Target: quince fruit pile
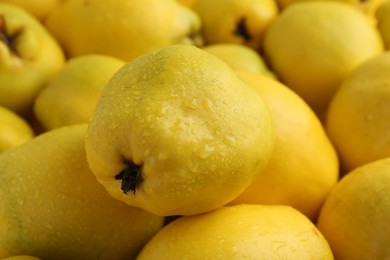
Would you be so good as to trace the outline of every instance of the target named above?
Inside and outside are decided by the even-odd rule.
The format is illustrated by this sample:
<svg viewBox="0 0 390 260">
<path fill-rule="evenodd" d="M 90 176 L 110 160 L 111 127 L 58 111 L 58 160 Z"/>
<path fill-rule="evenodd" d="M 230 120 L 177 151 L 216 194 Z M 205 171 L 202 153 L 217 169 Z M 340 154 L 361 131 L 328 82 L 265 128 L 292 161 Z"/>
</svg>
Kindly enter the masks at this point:
<svg viewBox="0 0 390 260">
<path fill-rule="evenodd" d="M 0 0 L 0 260 L 175 259 L 390 259 L 390 65 L 390 0 L 131 0 Z"/>
</svg>

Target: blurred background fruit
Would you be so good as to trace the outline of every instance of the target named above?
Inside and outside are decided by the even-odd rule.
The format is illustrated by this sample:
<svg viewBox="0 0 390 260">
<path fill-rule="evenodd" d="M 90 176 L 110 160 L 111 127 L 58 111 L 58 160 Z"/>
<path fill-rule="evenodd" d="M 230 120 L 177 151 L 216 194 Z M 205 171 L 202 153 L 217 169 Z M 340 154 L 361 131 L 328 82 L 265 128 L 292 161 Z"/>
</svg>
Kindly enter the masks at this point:
<svg viewBox="0 0 390 260">
<path fill-rule="evenodd" d="M 250 72 L 257 73 L 275 78 L 275 74 L 268 68 L 260 53 L 251 48 L 241 44 L 227 43 L 208 44 L 201 49 L 219 58 L 229 65 L 233 70 L 238 71 L 246 71 Z"/>
<path fill-rule="evenodd" d="M 386 50 L 390 50 L 390 1 L 385 1 L 383 4 L 379 5 L 380 6 L 376 9 L 375 16 L 378 21 L 378 28 L 380 32 L 384 42 L 386 49 Z"/>
<path fill-rule="evenodd" d="M 128 61 L 138 56 L 172 44 L 183 43 L 192 44 L 197 38 L 201 24 L 200 18 L 196 13 L 173 0 L 119 0 L 113 1 L 107 0 L 82 1 L 78 0 L 67 0 L 49 14 L 45 22 L 48 29 L 62 46 L 68 57 L 94 53 L 110 55 Z"/>
<path fill-rule="evenodd" d="M 0 0 L 0 3 L 6 3 L 14 5 L 20 7 L 25 10 L 40 21 L 44 21 L 48 14 L 49 14 L 62 2 L 67 1 L 65 0 L 41 0 L 37 1 L 25 0 Z"/>
<path fill-rule="evenodd" d="M 289 205 L 299 210 L 314 222 L 323 202 L 338 180 L 339 165 L 336 152 L 319 120 L 306 102 L 289 88 L 277 81 L 258 74 L 247 72 L 237 72 L 240 78 L 259 92 L 267 104 L 274 122 L 276 134 L 275 145 L 270 160 L 265 169 L 251 184 L 245 191 L 229 204 L 249 203 L 264 204 L 278 204 Z"/>
<path fill-rule="evenodd" d="M 68 59 L 66 63 L 63 67 L 38 95 L 35 100 L 33 110 L 36 117 L 45 130 L 49 130 L 67 125 L 89 122 L 102 91 L 106 84 L 115 72 L 126 63 L 122 60 L 111 56 L 100 54 L 87 54 Z"/>
<path fill-rule="evenodd" d="M 369 17 L 375 25 L 374 15 L 373 17 L 373 15 L 376 9 L 382 2 L 387 1 L 385 0 L 368 0 L 364 1 L 356 0 L 333 0 L 335 1 L 342 2 L 348 4 L 357 9 Z M 282 11 L 292 4 L 301 2 L 314 1 L 324 1 L 322 0 L 276 0 Z"/>
<path fill-rule="evenodd" d="M 20 145 L 34 138 L 34 131 L 26 120 L 22 117 L 13 111 L 7 108 L 0 106 L 0 153 L 12 148 Z"/>
<path fill-rule="evenodd" d="M 14 256 L 3 258 L 1 259 L 3 260 L 43 260 L 41 259 L 33 256 L 23 255 L 16 255 L 18 256 Z"/>
<path fill-rule="evenodd" d="M 201 31 L 204 41 L 206 45 L 218 43 L 231 43 L 242 44 L 257 50 L 261 49 L 263 41 L 264 32 L 277 16 L 279 12 L 275 0 L 197 0 L 192 8 L 199 16 L 202 22 Z"/>
<path fill-rule="evenodd" d="M 328 134 L 338 152 L 344 173 L 366 163 L 379 159 L 390 156 L 390 89 L 390 79 L 389 75 L 390 67 L 390 52 L 386 51 L 380 55 L 366 61 L 349 74 L 336 93 L 331 101 L 327 115 L 326 128 Z"/>
<path fill-rule="evenodd" d="M 309 104 L 323 122 L 327 109 L 328 103 L 343 80 L 353 69 L 366 60 L 383 52 L 383 44 L 378 30 L 369 22 L 368 18 L 355 8 L 345 3 L 334 1 L 310 1 L 296 3 L 285 9 L 271 25 L 267 31 L 264 41 L 265 58 L 269 61 L 271 68 L 280 80 L 297 93 Z"/>
<path fill-rule="evenodd" d="M 176 0 L 177 2 L 189 8 L 192 8 L 195 3 L 197 0 Z"/>
<path fill-rule="evenodd" d="M 61 47 L 43 25 L 33 16 L 22 8 L 15 5 L 0 3 L 0 98 L 0 105 L 8 108 L 24 116 L 29 114 L 36 95 L 44 86 L 62 67 L 65 61 L 65 58 Z"/>
<path fill-rule="evenodd" d="M 317 225 L 319 229 L 329 243 L 336 259 L 387 259 L 390 255 L 390 249 L 389 245 L 390 237 L 390 225 L 388 220 L 390 219 L 390 158 L 384 158 L 361 166 L 350 172 L 336 185 L 326 200 L 320 213 Z"/>
<path fill-rule="evenodd" d="M 55 259 L 133 259 L 142 247 L 163 225 L 163 218 L 139 209 L 133 208 L 111 197 L 93 175 L 87 163 L 84 146 L 84 140 L 87 124 L 80 124 L 56 129 L 42 134 L 30 141 L 16 148 L 3 152 L 0 156 L 0 217 L 1 221 L 0 238 L 0 258 L 18 255 L 32 255 L 46 260 Z"/>
</svg>

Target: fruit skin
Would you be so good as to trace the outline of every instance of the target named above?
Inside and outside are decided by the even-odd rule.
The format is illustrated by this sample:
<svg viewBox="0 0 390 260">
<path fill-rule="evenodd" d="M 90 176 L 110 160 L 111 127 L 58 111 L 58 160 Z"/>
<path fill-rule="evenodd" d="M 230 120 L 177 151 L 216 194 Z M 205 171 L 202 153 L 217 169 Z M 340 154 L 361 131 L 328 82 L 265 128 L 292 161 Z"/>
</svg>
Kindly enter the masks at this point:
<svg viewBox="0 0 390 260">
<path fill-rule="evenodd" d="M 69 57 L 78 56 L 84 54 L 96 53 L 110 55 L 128 61 L 138 56 L 172 44 L 183 43 L 192 44 L 192 37 L 196 38 L 202 22 L 196 13 L 173 0 L 119 0 L 115 1 L 103 0 L 86 1 L 68 0 L 50 13 L 46 20 L 45 25 L 61 44 Z"/>
<path fill-rule="evenodd" d="M 6 3 L 19 6 L 41 21 L 44 21 L 47 15 L 62 2 L 66 0 L 41 0 L 37 1 L 23 0 L 0 0 L 0 3 Z"/>
<path fill-rule="evenodd" d="M 348 4 L 369 16 L 370 20 L 371 18 L 374 24 L 375 20 L 373 16 L 372 18 L 373 13 L 377 7 L 378 5 L 387 0 L 369 0 L 365 1 L 353 0 L 333 0 L 335 1 L 342 2 Z M 310 1 L 319 1 L 317 0 L 277 0 L 279 7 L 280 7 L 282 11 L 292 4 L 297 2 Z"/>
<path fill-rule="evenodd" d="M 384 2 L 380 4 L 375 11 L 374 15 L 375 17 L 378 21 L 378 29 L 384 42 L 386 49 L 386 50 L 390 50 L 390 1 L 382 1 Z"/>
<path fill-rule="evenodd" d="M 390 66 L 390 52 L 385 52 L 367 61 L 366 61 L 348 75 L 340 87 L 331 101 L 327 115 L 326 126 L 326 130 L 338 152 L 344 173 L 348 172 L 357 167 L 372 161 L 390 156 L 390 108 L 388 105 L 390 101 L 390 93 L 388 89 L 390 82 L 389 74 Z"/>
<path fill-rule="evenodd" d="M 272 23 L 279 13 L 277 5 L 275 0 L 197 0 L 192 8 L 200 17 L 202 21 L 202 25 L 201 32 L 206 45 L 218 43 L 233 43 L 245 45 L 256 50 L 261 50 L 265 32 L 269 25 Z"/>
<path fill-rule="evenodd" d="M 385 158 L 362 165 L 345 175 L 332 191 L 325 202 L 318 219 L 317 226 L 329 243 L 334 253 L 336 259 L 389 259 L 390 255 L 389 243 L 390 239 L 390 158 Z"/>
<path fill-rule="evenodd" d="M 242 82 L 228 65 L 212 55 L 196 47 L 187 45 L 173 45 L 145 55 L 126 64 L 113 76 L 105 88 L 90 122 L 86 137 L 86 148 L 89 165 L 96 176 L 112 196 L 130 205 L 142 208 L 158 215 L 185 215 L 202 213 L 222 206 L 243 191 L 265 166 L 269 159 L 274 143 L 274 126 L 267 107 L 261 97 L 253 89 Z M 121 181 L 118 174 L 129 167 L 126 161 L 136 165 L 142 173 L 135 178 L 142 181 L 132 182 L 137 185 L 125 193 L 121 190 Z"/>
<path fill-rule="evenodd" d="M 80 124 L 49 131 L 18 147 L 0 154 L 0 217 L 1 221 L 0 240 L 0 257 L 7 257 L 17 255 L 31 255 L 44 259 L 133 259 L 146 241 L 162 227 L 163 219 L 152 214 L 139 209 L 130 207 L 112 198 L 98 182 L 89 169 L 86 158 L 84 146 L 84 136 L 88 124 Z"/>
<path fill-rule="evenodd" d="M 177 2 L 189 8 L 192 8 L 195 3 L 197 0 L 176 0 Z"/>
<path fill-rule="evenodd" d="M 363 62 L 383 52 L 383 43 L 377 29 L 364 14 L 355 8 L 345 3 L 334 1 L 311 1 L 307 2 L 296 2 L 278 16 L 268 29 L 264 41 L 264 54 L 269 63 L 271 68 L 282 82 L 299 94 L 312 108 L 323 122 L 329 102 L 344 78 L 354 69 Z"/>
<path fill-rule="evenodd" d="M 203 50 L 219 58 L 228 64 L 233 70 L 238 71 L 247 71 L 257 73 L 271 77 L 275 78 L 274 72 L 270 71 L 265 62 L 260 54 L 253 49 L 248 47 L 244 45 L 231 43 L 221 43 L 217 44 L 212 44 L 202 47 Z"/>
<path fill-rule="evenodd" d="M 13 256 L 5 258 L 2 258 L 2 260 L 41 260 L 41 259 L 36 257 L 25 255 L 16 255 L 18 256 Z"/>
<path fill-rule="evenodd" d="M 327 242 L 311 221 L 298 211 L 288 206 L 274 205 L 243 205 L 226 206 L 205 214 L 180 217 L 163 228 L 147 243 L 138 256 L 136 260 L 167 259 L 297 259 L 333 259 L 332 253 Z"/>
<path fill-rule="evenodd" d="M 251 184 L 245 191 L 232 201 L 230 205 L 245 203 L 290 205 L 300 211 L 314 222 L 323 203 L 331 189 L 336 185 L 339 175 L 339 164 L 337 154 L 320 121 L 305 101 L 289 88 L 277 81 L 258 74 L 240 71 L 238 75 L 244 82 L 256 89 L 263 98 L 269 109 L 275 125 L 275 145 L 269 162 L 263 171 Z"/>
<path fill-rule="evenodd" d="M 30 140 L 34 137 L 34 131 L 26 120 L 22 117 L 11 110 L 4 107 L 0 106 L 0 154 L 5 151 L 12 148 L 20 145 Z"/>
<path fill-rule="evenodd" d="M 95 54 L 87 54 L 69 59 L 58 73 L 37 96 L 34 103 L 34 113 L 39 122 L 48 130 L 71 124 L 88 123 L 92 115 L 99 97 L 105 85 L 114 73 L 126 63 L 122 60 L 107 55 Z"/>
<path fill-rule="evenodd" d="M 16 38 L 11 45 L 15 49 L 16 53 L 11 50 L 4 41 L 0 41 L 0 105 L 8 108 L 20 114 L 26 115 L 30 110 L 34 99 L 37 94 L 51 78 L 54 75 L 61 69 L 65 61 L 64 53 L 59 45 L 52 36 L 46 29 L 37 19 L 20 7 L 4 3 L 0 3 L 0 34 L 6 35 L 6 37 L 12 36 Z"/>
</svg>

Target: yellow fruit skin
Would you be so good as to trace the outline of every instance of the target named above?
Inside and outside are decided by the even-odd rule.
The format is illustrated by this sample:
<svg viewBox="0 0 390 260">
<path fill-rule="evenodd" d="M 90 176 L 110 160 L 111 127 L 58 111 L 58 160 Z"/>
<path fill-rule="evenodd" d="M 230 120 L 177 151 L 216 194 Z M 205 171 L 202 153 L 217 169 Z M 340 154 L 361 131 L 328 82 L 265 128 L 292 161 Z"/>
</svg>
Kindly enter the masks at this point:
<svg viewBox="0 0 390 260">
<path fill-rule="evenodd" d="M 20 145 L 30 140 L 34 137 L 34 131 L 26 120 L 11 110 L 0 106 L 0 153 L 1 153 L 9 149 Z"/>
<path fill-rule="evenodd" d="M 329 259 L 333 259 L 332 253 L 327 242 L 317 229 L 313 223 L 298 211 L 288 206 L 270 205 L 239 205 L 235 206 L 226 206 L 206 214 L 182 217 L 172 222 L 159 231 L 146 245 L 138 256 L 136 260 L 171 259 L 222 259 Z"/>
<path fill-rule="evenodd" d="M 90 168 L 112 196 L 131 205 L 141 207 L 158 215 L 185 215 L 202 213 L 222 206 L 242 192 L 261 171 L 268 161 L 274 144 L 274 126 L 267 107 L 259 94 L 241 81 L 227 64 L 196 47 L 185 45 L 174 45 L 140 57 L 122 67 L 113 77 L 105 88 L 90 122 L 86 137 L 86 150 Z M 143 180 L 135 190 L 135 194 L 131 191 L 126 194 L 121 190 L 121 181 L 114 179 L 116 175 L 126 168 L 125 159 L 141 167 Z"/>
<path fill-rule="evenodd" d="M 375 11 L 374 15 L 375 17 L 378 21 L 378 28 L 381 34 L 381 36 L 383 40 L 387 50 L 390 50 L 390 1 L 383 1 L 383 3 L 379 5 Z"/>
<path fill-rule="evenodd" d="M 48 130 L 71 124 L 88 123 L 92 115 L 99 97 L 105 85 L 114 73 L 126 63 L 124 61 L 107 55 L 90 54 L 88 55 L 83 55 L 69 59 L 62 69 L 58 73 L 37 96 L 34 103 L 34 113 L 40 123 Z"/>
<path fill-rule="evenodd" d="M 390 159 L 386 158 L 363 165 L 348 173 L 335 187 L 330 194 L 325 202 L 320 214 L 317 225 L 319 229 L 328 241 L 334 253 L 336 259 L 390 259 L 390 249 L 389 245 L 390 237 Z"/>
<path fill-rule="evenodd" d="M 176 0 L 177 2 L 189 8 L 192 8 L 195 3 L 197 0 Z"/>
<path fill-rule="evenodd" d="M 275 76 L 269 69 L 266 64 L 261 55 L 253 49 L 248 47 L 244 45 L 231 43 L 221 43 L 217 44 L 213 44 L 205 46 L 201 49 L 219 58 L 228 64 L 233 70 L 240 71 L 247 71 L 269 76 L 274 78 Z"/>
<path fill-rule="evenodd" d="M 12 35 L 17 31 L 21 29 L 21 33 L 17 36 L 13 47 L 16 49 L 17 54 L 13 53 L 3 41 L 0 41 L 0 105 L 8 108 L 18 113 L 25 115 L 29 113 L 33 102 L 36 95 L 44 86 L 62 67 L 65 61 L 64 54 L 60 46 L 42 24 L 34 17 L 23 9 L 19 7 L 4 3 L 0 3 L 0 14 L 5 20 L 5 25 L 8 36 Z"/>
<path fill-rule="evenodd" d="M 264 41 L 265 56 L 270 63 L 271 68 L 282 82 L 299 94 L 313 109 L 323 122 L 330 100 L 346 75 L 363 62 L 383 52 L 384 47 L 379 33 L 366 16 L 355 8 L 345 3 L 334 1 L 312 1 L 295 3 L 281 13 L 267 31 Z"/>
<path fill-rule="evenodd" d="M 47 132 L 16 148 L 5 152 L 0 155 L 0 257 L 6 257 L 18 255 L 30 255 L 45 259 L 133 259 L 145 242 L 162 227 L 163 219 L 152 214 L 126 205 L 112 198 L 98 182 L 89 169 L 86 158 L 84 146 L 84 136 L 87 128 L 86 124 L 60 128 Z"/>
<path fill-rule="evenodd" d="M 232 43 L 245 45 L 256 50 L 260 50 L 262 46 L 264 34 L 269 25 L 272 23 L 279 13 L 277 5 L 275 0 L 197 0 L 193 6 L 193 10 L 200 16 L 202 23 L 201 31 L 206 44 L 225 43 Z"/>
<path fill-rule="evenodd" d="M 390 53 L 386 52 L 367 61 L 353 71 L 345 80 L 335 95 L 331 102 L 327 116 L 326 129 L 339 154 L 341 164 L 344 172 L 347 172 L 366 163 L 382 158 L 390 156 L 390 108 L 388 105 L 390 101 L 390 93 L 389 89 L 390 81 L 389 75 L 390 63 Z"/>
<path fill-rule="evenodd" d="M 247 72 L 237 72 L 240 78 L 259 92 L 268 106 L 275 125 L 275 145 L 270 160 L 265 169 L 240 196 L 233 200 L 231 204 L 247 203 L 268 204 L 283 204 L 292 206 L 299 210 L 314 222 L 323 202 L 331 189 L 337 183 L 339 168 L 337 154 L 321 123 L 312 110 L 297 94 L 279 82 L 261 75 Z"/>
<path fill-rule="evenodd" d="M 376 23 L 374 15 L 376 8 L 383 2 L 387 0 L 369 0 L 365 1 L 353 0 L 333 0 L 335 1 L 342 2 L 351 5 L 351 6 L 356 8 L 360 11 L 367 15 L 370 19 L 372 19 L 373 24 L 375 24 Z M 277 0 L 277 1 L 282 11 L 292 4 L 299 2 L 308 1 L 319 1 L 317 0 Z"/>
<path fill-rule="evenodd" d="M 23 0 L 0 0 L 0 3 L 7 3 L 11 4 L 16 5 L 24 9 L 39 20 L 44 21 L 47 15 L 62 2 L 66 0 L 41 0 L 37 1 Z"/>
<path fill-rule="evenodd" d="M 25 255 L 16 255 L 18 256 L 14 256 L 3 258 L 1 259 L 3 260 L 41 260 L 41 259 L 36 257 Z"/>
<path fill-rule="evenodd" d="M 135 0 L 131 1 L 123 0 L 112 1 L 106 0 L 85 1 L 73 0 L 68 0 L 49 15 L 45 23 L 48 29 L 62 45 L 68 56 L 72 57 L 84 54 L 96 53 L 110 55 L 128 61 L 138 56 L 172 44 L 192 41 L 188 39 L 197 35 L 201 25 L 200 19 L 196 13 L 173 0 Z"/>
</svg>

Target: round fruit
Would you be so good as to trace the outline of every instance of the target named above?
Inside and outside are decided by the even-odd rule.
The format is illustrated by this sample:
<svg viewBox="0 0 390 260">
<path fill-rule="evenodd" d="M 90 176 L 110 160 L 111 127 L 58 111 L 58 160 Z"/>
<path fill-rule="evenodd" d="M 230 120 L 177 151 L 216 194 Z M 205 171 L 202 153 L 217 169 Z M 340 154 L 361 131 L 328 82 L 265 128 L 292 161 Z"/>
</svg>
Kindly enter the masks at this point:
<svg viewBox="0 0 390 260">
<path fill-rule="evenodd" d="M 326 259 L 333 260 L 332 253 L 327 242 L 312 222 L 298 211 L 288 206 L 270 205 L 239 205 L 235 206 L 226 206 L 205 214 L 180 217 L 163 228 L 147 243 L 138 256 L 138 260 L 153 259 L 277 259 Z"/>
<path fill-rule="evenodd" d="M 377 18 L 378 22 L 378 27 L 387 50 L 390 50 L 390 1 L 385 1 L 380 5 L 378 6 L 375 12 L 375 17 Z"/>
<path fill-rule="evenodd" d="M 268 27 L 279 14 L 277 5 L 275 0 L 197 0 L 192 8 L 199 16 L 202 22 L 201 31 L 203 37 L 206 44 L 227 43 L 232 43 L 245 45 L 256 50 L 260 50 L 262 46 L 264 34 Z"/>
<path fill-rule="evenodd" d="M 65 61 L 64 53 L 61 47 L 43 25 L 40 21 L 19 6 L 4 3 L 0 3 L 0 101 L 0 105 L 8 108 L 24 116 L 29 114 L 33 103 L 36 96 L 45 85 L 62 67 Z"/>
<path fill-rule="evenodd" d="M 22 8 L 41 21 L 44 21 L 48 14 L 52 12 L 61 2 L 66 1 L 64 0 L 41 0 L 37 1 L 25 0 L 0 0 L 0 2 L 7 3 L 18 6 Z"/>
<path fill-rule="evenodd" d="M 310 1 L 295 3 L 281 13 L 269 27 L 265 36 L 264 43 L 265 57 L 269 60 L 271 68 L 282 82 L 299 94 L 313 109 L 322 121 L 324 119 L 328 104 L 344 78 L 354 69 L 364 61 L 383 52 L 383 44 L 378 30 L 362 12 L 345 3 L 334 1 Z"/>
<path fill-rule="evenodd" d="M 30 140 L 34 137 L 34 131 L 26 120 L 22 117 L 11 110 L 4 107 L 0 106 L 0 153 L 4 152 L 4 151 L 9 149 L 20 145 Z"/>
<path fill-rule="evenodd" d="M 359 167 L 345 175 L 332 191 L 328 197 L 320 213 L 317 226 L 329 243 L 336 259 L 390 259 L 390 249 L 389 245 L 390 237 L 390 158 L 385 158 Z"/>
<path fill-rule="evenodd" d="M 261 172 L 269 160 L 274 142 L 274 127 L 269 111 L 260 95 L 253 89 L 241 81 L 230 67 L 219 59 L 196 47 L 187 45 L 173 45 L 142 56 L 125 65 L 114 75 L 106 86 L 90 122 L 86 137 L 86 148 L 89 164 L 98 179 L 107 189 L 112 196 L 130 205 L 139 207 L 159 215 L 185 215 L 202 213 L 220 207 L 233 199 L 245 189 Z"/>
<path fill-rule="evenodd" d="M 163 218 L 154 215 L 137 208 L 131 207 L 111 197 L 96 179 L 88 167 L 84 145 L 84 137 L 87 128 L 86 124 L 60 128 L 41 134 L 30 141 L 16 148 L 5 152 L 0 155 L 0 215 L 1 222 L 0 237 L 0 258 L 18 255 L 30 255 L 45 259 L 133 259 L 143 246 L 163 225 Z"/>
<path fill-rule="evenodd" d="M 335 149 L 327 136 L 321 123 L 312 110 L 298 95 L 284 85 L 275 80 L 257 74 L 246 72 L 238 72 L 239 77 L 249 85 L 256 89 L 265 101 L 269 109 L 275 125 L 275 145 L 270 160 L 265 169 L 251 184 L 243 193 L 233 200 L 231 204 L 247 203 L 266 204 L 280 204 L 289 205 L 299 210 L 314 222 L 324 200 L 333 186 L 337 183 L 339 170 L 338 159 Z"/>
<path fill-rule="evenodd" d="M 34 103 L 34 114 L 43 127 L 48 130 L 67 125 L 82 123 L 88 123 L 92 115 L 99 97 L 105 85 L 114 73 L 126 63 L 121 60 L 107 55 L 93 54 L 89 54 L 68 59 L 65 65 L 37 96 Z"/>
<path fill-rule="evenodd" d="M 50 13 L 45 22 L 46 27 L 56 38 L 70 57 L 93 53 L 110 55 L 128 61 L 138 56 L 172 44 L 185 43 L 194 43 L 199 33 L 201 22 L 197 14 L 190 9 L 185 7 L 174 0 L 100 0 L 89 1 L 67 0 L 64 3 Z"/>
<path fill-rule="evenodd" d="M 257 52 L 253 49 L 241 44 L 225 43 L 220 43 L 218 44 L 213 44 L 205 46 L 201 49 L 219 58 L 228 64 L 233 70 L 238 71 L 247 71 L 269 76 L 274 77 L 276 76 L 270 71 L 262 57 L 259 52 Z"/>
<path fill-rule="evenodd" d="M 326 124 L 326 129 L 330 138 L 338 151 L 343 171 L 347 172 L 363 164 L 382 158 L 390 156 L 390 108 L 388 104 L 390 103 L 390 93 L 389 89 L 390 83 L 389 73 L 390 67 L 390 53 L 386 52 L 369 60 L 362 64 L 351 73 L 347 77 L 338 90 L 330 103 Z"/>
</svg>

